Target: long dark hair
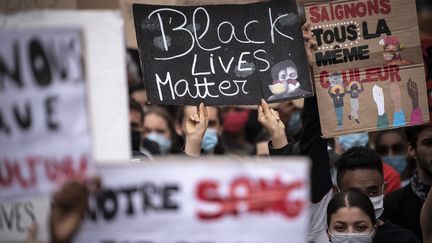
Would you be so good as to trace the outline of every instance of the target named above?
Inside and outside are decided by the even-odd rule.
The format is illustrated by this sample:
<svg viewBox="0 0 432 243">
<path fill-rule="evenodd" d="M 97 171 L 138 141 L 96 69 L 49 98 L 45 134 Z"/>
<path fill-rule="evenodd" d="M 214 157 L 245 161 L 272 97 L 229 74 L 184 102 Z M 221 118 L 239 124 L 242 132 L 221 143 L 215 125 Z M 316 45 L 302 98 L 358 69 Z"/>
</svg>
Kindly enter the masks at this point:
<svg viewBox="0 0 432 243">
<path fill-rule="evenodd" d="M 363 211 L 364 213 L 368 215 L 373 225 L 376 225 L 375 211 L 373 205 L 368 196 L 364 194 L 361 190 L 355 188 L 351 188 L 346 191 L 336 194 L 330 201 L 327 208 L 327 225 L 330 225 L 331 216 L 337 212 L 341 208 L 347 208 L 356 207 Z"/>
</svg>

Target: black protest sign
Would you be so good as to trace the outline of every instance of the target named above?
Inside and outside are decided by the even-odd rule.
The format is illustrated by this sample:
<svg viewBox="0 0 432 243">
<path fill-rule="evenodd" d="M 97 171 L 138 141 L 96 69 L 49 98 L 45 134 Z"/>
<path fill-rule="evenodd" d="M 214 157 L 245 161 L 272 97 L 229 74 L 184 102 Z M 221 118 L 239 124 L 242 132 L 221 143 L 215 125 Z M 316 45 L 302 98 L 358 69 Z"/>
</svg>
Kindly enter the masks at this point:
<svg viewBox="0 0 432 243">
<path fill-rule="evenodd" d="M 270 102 L 312 96 L 312 90 L 300 22 L 295 1 L 272 1 L 268 2 L 240 5 L 176 6 L 165 6 L 133 4 L 133 13 L 143 75 L 149 101 L 156 104 L 193 105 L 203 102 L 208 105 L 259 104 L 261 97 Z"/>
</svg>

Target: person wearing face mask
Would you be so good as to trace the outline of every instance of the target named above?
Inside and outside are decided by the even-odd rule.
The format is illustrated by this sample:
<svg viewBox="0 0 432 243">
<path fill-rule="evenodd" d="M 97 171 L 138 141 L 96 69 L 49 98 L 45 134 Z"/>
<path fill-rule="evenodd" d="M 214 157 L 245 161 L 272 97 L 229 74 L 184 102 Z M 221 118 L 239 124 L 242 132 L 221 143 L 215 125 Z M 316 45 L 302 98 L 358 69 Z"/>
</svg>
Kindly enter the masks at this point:
<svg viewBox="0 0 432 243">
<path fill-rule="evenodd" d="M 346 191 L 335 195 L 330 201 L 327 208 L 327 225 L 328 227 L 327 232 L 330 243 L 369 243 L 373 242 L 373 239 L 377 230 L 377 222 L 373 205 L 367 196 L 357 189 L 349 189 Z"/>
<path fill-rule="evenodd" d="M 411 160 L 408 154 L 408 147 L 407 140 L 405 134 L 402 129 L 395 129 L 393 130 L 389 130 L 381 131 L 376 134 L 374 143 L 375 147 L 375 151 L 380 155 L 384 163 L 389 165 L 396 170 L 400 174 L 403 186 L 407 184 L 413 175 L 415 168 L 415 161 Z"/>
<path fill-rule="evenodd" d="M 169 153 L 176 154 L 182 152 L 178 136 L 175 132 L 174 121 L 171 116 L 167 111 L 160 107 L 152 106 L 147 111 L 144 116 L 143 121 L 143 129 L 142 134 L 144 139 L 147 139 L 158 144 L 161 155 L 171 154 Z"/>
<path fill-rule="evenodd" d="M 432 183 L 432 125 L 424 125 L 422 126 L 408 127 L 405 130 L 409 146 L 408 148 L 408 152 L 416 161 L 416 171 L 407 185 L 394 192 L 388 194 L 385 198 L 385 204 L 386 210 L 383 215 L 390 220 L 415 233 L 420 239 L 422 236 L 420 221 L 421 210 L 426 200 L 428 193 L 431 189 Z"/>
<path fill-rule="evenodd" d="M 200 109 L 201 104 L 198 108 L 194 106 L 185 106 L 180 109 L 177 118 L 176 130 L 177 134 L 185 140 L 193 141 L 197 141 L 196 144 L 200 144 L 201 154 L 212 155 L 212 154 L 219 155 L 225 154 L 225 150 L 221 142 L 220 136 L 221 136 L 223 130 L 222 123 L 221 112 L 219 108 L 213 106 L 209 106 L 205 107 L 206 109 L 207 118 L 208 125 L 207 125 L 204 133 L 198 129 L 202 127 L 195 127 L 195 117 L 199 117 L 196 120 L 199 121 Z M 198 140 L 202 141 L 199 143 Z"/>
<path fill-rule="evenodd" d="M 359 146 L 368 146 L 369 142 L 369 136 L 367 132 L 363 133 L 358 133 L 339 136 L 336 140 L 335 145 L 335 152 L 340 155 L 352 147 Z M 384 178 L 385 184 L 386 182 L 385 194 L 389 193 L 400 188 L 401 184 L 400 174 L 390 166 L 386 164 L 383 164 Z"/>
<path fill-rule="evenodd" d="M 303 135 L 300 141 L 300 154 L 309 156 L 312 161 L 311 184 L 312 190 L 311 221 L 309 232 L 309 241 L 319 243 L 328 241 L 326 218 L 326 209 L 329 202 L 333 196 L 352 188 L 357 188 L 369 196 L 377 216 L 377 228 L 373 242 L 391 242 L 395 243 L 406 242 L 420 242 L 418 238 L 411 232 L 399 226 L 380 218 L 383 212 L 383 197 L 384 187 L 383 166 L 380 157 L 371 149 L 364 147 L 352 147 L 342 154 L 336 163 L 336 184 L 332 189 L 332 185 L 329 167 L 329 155 L 327 149 L 327 142 L 321 137 L 318 108 L 316 98 L 306 98 L 303 111 Z M 271 156 L 282 155 L 291 155 L 293 143 L 289 143 L 284 131 L 284 125 L 280 120 L 277 112 L 269 108 L 263 100 L 259 110 L 258 121 L 270 132 L 272 140 L 269 143 L 269 149 Z"/>
</svg>

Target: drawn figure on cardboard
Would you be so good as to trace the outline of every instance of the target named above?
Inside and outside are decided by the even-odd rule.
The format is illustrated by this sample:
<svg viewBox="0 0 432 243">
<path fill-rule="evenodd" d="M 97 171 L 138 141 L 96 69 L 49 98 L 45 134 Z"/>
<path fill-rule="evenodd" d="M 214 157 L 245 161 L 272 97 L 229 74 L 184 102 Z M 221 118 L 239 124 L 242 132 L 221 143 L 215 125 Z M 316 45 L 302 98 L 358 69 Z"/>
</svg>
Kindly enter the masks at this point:
<svg viewBox="0 0 432 243">
<path fill-rule="evenodd" d="M 273 95 L 268 98 L 268 101 L 287 98 L 296 95 L 302 94 L 307 92 L 300 88 L 301 84 L 298 80 L 298 71 L 296 66 L 294 62 L 290 60 L 286 60 L 278 63 L 272 67 L 271 73 L 273 81 L 271 85 L 267 85 Z"/>
<path fill-rule="evenodd" d="M 412 108 L 410 125 L 414 125 L 419 124 L 423 122 L 422 116 L 422 112 L 419 106 L 419 97 L 418 88 L 416 82 L 415 82 L 410 79 L 409 80 L 407 84 L 407 88 L 408 94 L 412 102 Z"/>
<path fill-rule="evenodd" d="M 406 124 L 405 117 L 405 113 L 403 109 L 402 110 L 401 97 L 401 93 L 400 86 L 395 82 L 394 82 L 390 84 L 389 88 L 390 92 L 390 96 L 393 102 L 394 111 L 393 116 L 393 126 L 403 126 Z"/>
<path fill-rule="evenodd" d="M 389 36 L 385 37 L 379 41 L 379 45 L 382 46 L 383 50 L 383 56 L 386 65 L 403 65 L 412 64 L 412 61 L 402 58 L 400 51 L 405 48 L 404 47 L 399 41 L 398 37 L 396 36 Z"/>
<path fill-rule="evenodd" d="M 359 118 L 358 111 L 359 113 L 359 94 L 364 91 L 364 88 L 363 83 L 360 83 L 356 81 L 354 81 L 349 83 L 348 87 L 347 92 L 350 96 L 351 113 L 348 116 L 349 120 L 350 120 L 354 119 L 358 125 L 360 123 Z"/>
<path fill-rule="evenodd" d="M 342 80 L 342 76 L 340 73 L 336 72 L 330 75 L 330 83 L 333 84 L 329 87 L 328 92 L 333 101 L 333 104 L 335 111 L 337 123 L 337 129 L 340 130 L 343 128 L 343 111 L 344 103 L 343 98 L 345 94 L 345 89 L 343 85 L 338 81 Z"/>
<path fill-rule="evenodd" d="M 377 106 L 378 115 L 377 118 L 377 128 L 383 128 L 388 127 L 389 123 L 387 114 L 385 110 L 385 100 L 383 90 L 379 85 L 374 85 L 372 89 L 373 100 L 374 100 Z"/>
</svg>

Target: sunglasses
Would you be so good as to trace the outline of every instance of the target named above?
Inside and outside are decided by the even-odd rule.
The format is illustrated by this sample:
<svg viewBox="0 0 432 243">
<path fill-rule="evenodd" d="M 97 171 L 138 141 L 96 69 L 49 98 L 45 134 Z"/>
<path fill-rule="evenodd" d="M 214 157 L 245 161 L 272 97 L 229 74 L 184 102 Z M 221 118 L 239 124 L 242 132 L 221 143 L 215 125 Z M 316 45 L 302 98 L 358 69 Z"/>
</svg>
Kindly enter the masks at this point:
<svg viewBox="0 0 432 243">
<path fill-rule="evenodd" d="M 378 154 L 382 156 L 388 155 L 390 151 L 390 149 L 393 153 L 394 154 L 404 154 L 405 152 L 405 148 L 404 144 L 400 143 L 397 143 L 390 146 L 381 145 L 377 145 L 375 149 Z"/>
</svg>

